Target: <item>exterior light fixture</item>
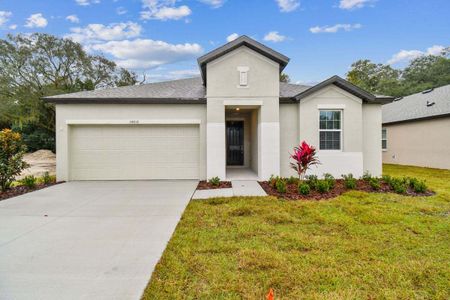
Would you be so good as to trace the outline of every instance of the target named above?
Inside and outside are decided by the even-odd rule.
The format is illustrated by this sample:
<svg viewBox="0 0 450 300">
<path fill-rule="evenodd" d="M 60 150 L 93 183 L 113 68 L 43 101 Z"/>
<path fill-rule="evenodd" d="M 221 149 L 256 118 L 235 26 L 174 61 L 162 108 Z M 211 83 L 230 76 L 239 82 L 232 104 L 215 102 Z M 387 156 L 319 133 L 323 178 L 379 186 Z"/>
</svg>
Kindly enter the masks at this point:
<svg viewBox="0 0 450 300">
<path fill-rule="evenodd" d="M 236 111 L 240 111 L 240 108 L 236 108 Z"/>
</svg>

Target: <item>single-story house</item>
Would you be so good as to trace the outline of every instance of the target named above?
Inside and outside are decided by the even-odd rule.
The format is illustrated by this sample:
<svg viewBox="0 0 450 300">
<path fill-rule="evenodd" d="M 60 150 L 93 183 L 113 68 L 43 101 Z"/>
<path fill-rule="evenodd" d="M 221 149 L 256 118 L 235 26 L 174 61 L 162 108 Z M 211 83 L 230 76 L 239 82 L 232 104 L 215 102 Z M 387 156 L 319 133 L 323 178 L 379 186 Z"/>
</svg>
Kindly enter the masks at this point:
<svg viewBox="0 0 450 300">
<path fill-rule="evenodd" d="M 395 101 L 382 107 L 383 125 L 382 133 L 383 137 L 383 162 L 387 163 L 447 169 L 450 169 L 450 85 L 446 85 L 438 88 L 428 90 L 405 97 L 396 99 Z"/>
<path fill-rule="evenodd" d="M 376 176 L 382 173 L 381 134 L 381 105 L 393 101 L 391 97 L 377 97 L 336 76 L 313 86 L 291 84 L 280 82 L 280 74 L 289 62 L 289 58 L 246 36 L 237 39 L 197 59 L 202 77 L 68 94 L 44 98 L 56 106 L 57 180 L 130 180 L 153 179 L 207 179 L 217 176 L 222 179 L 243 178 L 267 179 L 272 175 L 290 176 L 294 174 L 290 167 L 290 153 L 302 139 L 317 147 L 321 164 L 310 172 L 321 175 L 326 172 L 338 176 L 349 173 L 359 176 L 368 171 Z"/>
</svg>

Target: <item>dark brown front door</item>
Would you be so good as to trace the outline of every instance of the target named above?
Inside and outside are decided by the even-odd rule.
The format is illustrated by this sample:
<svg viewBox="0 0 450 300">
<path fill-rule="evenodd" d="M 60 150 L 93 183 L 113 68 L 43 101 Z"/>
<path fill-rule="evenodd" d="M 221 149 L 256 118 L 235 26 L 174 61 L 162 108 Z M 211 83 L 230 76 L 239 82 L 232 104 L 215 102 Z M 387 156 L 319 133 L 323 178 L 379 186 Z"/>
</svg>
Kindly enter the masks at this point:
<svg viewBox="0 0 450 300">
<path fill-rule="evenodd" d="M 244 130 L 243 121 L 226 121 L 226 130 L 227 152 L 227 165 L 232 166 L 242 166 L 244 163 Z"/>
</svg>

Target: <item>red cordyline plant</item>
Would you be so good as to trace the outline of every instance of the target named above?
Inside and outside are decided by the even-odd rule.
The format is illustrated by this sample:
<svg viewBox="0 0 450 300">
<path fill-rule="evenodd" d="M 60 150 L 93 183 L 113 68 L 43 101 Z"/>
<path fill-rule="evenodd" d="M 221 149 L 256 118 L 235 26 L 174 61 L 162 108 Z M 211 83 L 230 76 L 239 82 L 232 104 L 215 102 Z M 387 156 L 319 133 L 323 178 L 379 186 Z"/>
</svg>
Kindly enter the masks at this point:
<svg viewBox="0 0 450 300">
<path fill-rule="evenodd" d="M 291 162 L 291 166 L 297 173 L 300 179 L 303 179 L 306 172 L 311 166 L 321 164 L 316 156 L 317 155 L 315 147 L 310 145 L 303 140 L 300 145 L 294 148 L 294 152 L 290 157 L 296 162 Z"/>
</svg>

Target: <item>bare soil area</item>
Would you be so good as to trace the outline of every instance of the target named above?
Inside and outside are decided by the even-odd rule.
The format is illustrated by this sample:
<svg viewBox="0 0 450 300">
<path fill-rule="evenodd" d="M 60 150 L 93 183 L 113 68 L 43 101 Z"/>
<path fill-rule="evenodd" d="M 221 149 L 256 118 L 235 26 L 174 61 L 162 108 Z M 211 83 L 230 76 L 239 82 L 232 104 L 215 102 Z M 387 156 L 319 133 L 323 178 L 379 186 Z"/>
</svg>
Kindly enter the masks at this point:
<svg viewBox="0 0 450 300">
<path fill-rule="evenodd" d="M 31 175 L 38 177 L 42 176 L 45 172 L 49 172 L 50 175 L 56 175 L 56 155 L 52 151 L 48 150 L 39 150 L 32 153 L 26 153 L 23 160 L 31 166 L 21 172 L 22 173 L 15 179 L 20 180 L 26 176 Z"/>
</svg>

